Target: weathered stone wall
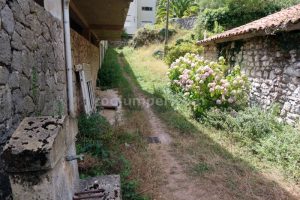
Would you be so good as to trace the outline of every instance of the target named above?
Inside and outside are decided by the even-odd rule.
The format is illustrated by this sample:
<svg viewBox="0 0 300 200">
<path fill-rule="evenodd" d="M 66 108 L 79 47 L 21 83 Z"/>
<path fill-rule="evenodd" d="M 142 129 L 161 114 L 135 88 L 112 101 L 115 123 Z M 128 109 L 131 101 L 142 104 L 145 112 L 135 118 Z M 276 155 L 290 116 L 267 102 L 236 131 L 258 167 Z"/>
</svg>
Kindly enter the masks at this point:
<svg viewBox="0 0 300 200">
<path fill-rule="evenodd" d="M 82 36 L 76 32 L 72 30 L 71 33 L 72 54 L 73 60 L 73 65 L 83 64 L 84 63 L 89 64 L 90 67 L 84 69 L 86 75 L 91 75 L 91 77 L 93 84 L 95 90 L 96 86 L 98 71 L 100 67 L 100 54 L 99 47 L 96 46 L 91 43 Z M 76 103 L 75 108 L 77 108 L 77 112 L 79 112 L 83 110 L 82 96 L 80 87 L 81 89 L 79 78 L 77 75 L 77 79 L 78 80 L 74 79 L 75 92 L 74 96 L 76 97 L 75 102 Z M 76 77 L 75 74 L 74 77 Z"/>
<path fill-rule="evenodd" d="M 225 56 L 231 65 L 240 65 L 242 69 L 249 77 L 252 84 L 251 98 L 251 102 L 261 105 L 264 107 L 268 107 L 274 103 L 280 103 L 281 107 L 281 115 L 289 123 L 293 123 L 298 121 L 300 116 L 300 36 L 299 32 L 288 33 L 265 37 L 258 37 L 245 40 L 220 44 L 218 46 L 212 45 L 204 48 L 208 51 L 203 55 L 209 59 L 217 59 L 218 56 Z"/>
<path fill-rule="evenodd" d="M 195 25 L 197 20 L 197 17 L 191 17 L 187 18 L 175 18 L 170 20 L 171 23 L 177 25 L 182 28 L 185 29 L 189 30 L 194 28 Z"/>
<path fill-rule="evenodd" d="M 31 116 L 65 114 L 67 110 L 65 58 L 64 58 L 63 23 L 55 18 L 32 0 L 0 0 L 0 155 L 3 145 L 7 139 L 16 128 L 24 117 Z M 1 174 L 2 165 L 0 159 L 0 199 L 5 199 L 7 188 L 7 180 Z"/>
</svg>

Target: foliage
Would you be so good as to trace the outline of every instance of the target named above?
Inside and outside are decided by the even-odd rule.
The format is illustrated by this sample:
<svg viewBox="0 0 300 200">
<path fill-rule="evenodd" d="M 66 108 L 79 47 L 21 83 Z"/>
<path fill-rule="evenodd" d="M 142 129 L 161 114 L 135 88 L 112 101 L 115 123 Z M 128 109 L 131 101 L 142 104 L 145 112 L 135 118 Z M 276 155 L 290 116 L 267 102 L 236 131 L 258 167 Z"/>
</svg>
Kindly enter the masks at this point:
<svg viewBox="0 0 300 200">
<path fill-rule="evenodd" d="M 103 136 L 111 131 L 111 127 L 109 123 L 108 123 L 106 119 L 97 113 L 94 113 L 89 116 L 87 115 L 81 115 L 78 119 L 78 126 L 80 134 L 80 136 L 91 139 L 104 139 L 104 137 Z"/>
<path fill-rule="evenodd" d="M 125 31 L 127 30 L 123 30 L 122 33 L 121 37 L 123 41 L 124 40 L 129 40 L 131 36 Z"/>
<path fill-rule="evenodd" d="M 147 198 L 137 193 L 138 183 L 134 180 L 130 180 L 129 177 L 131 174 L 131 164 L 122 153 L 120 147 L 125 142 L 135 142 L 139 140 L 138 135 L 121 131 L 112 127 L 100 114 L 95 113 L 90 116 L 85 115 L 81 115 L 78 120 L 79 132 L 77 144 L 77 151 L 79 154 L 83 153 L 86 155 L 87 159 L 86 163 L 78 163 L 82 178 L 93 176 L 96 176 L 108 174 L 120 174 L 122 184 L 122 195 L 124 200 L 146 200 Z"/>
<path fill-rule="evenodd" d="M 279 109 L 278 105 L 275 105 L 266 111 L 258 107 L 249 107 L 244 110 L 238 112 L 230 111 L 231 110 L 224 111 L 217 109 L 213 109 L 206 113 L 206 118 L 202 121 L 207 125 L 209 125 L 221 130 L 225 130 L 229 136 L 242 145 L 248 148 L 250 152 L 267 161 L 278 164 L 288 174 L 297 181 L 300 181 L 300 162 L 299 158 L 300 150 L 299 151 L 300 141 L 299 132 L 290 126 L 278 121 L 278 117 Z"/>
<path fill-rule="evenodd" d="M 177 59 L 187 54 L 188 53 L 201 54 L 203 51 L 203 49 L 198 46 L 197 46 L 196 42 L 191 42 L 187 41 L 189 42 L 182 42 L 178 44 L 178 43 L 172 46 L 167 49 L 167 53 L 165 57 L 165 62 L 169 65 L 171 65 Z"/>
<path fill-rule="evenodd" d="M 240 68 L 237 66 L 231 69 L 225 64 L 225 59 L 221 57 L 218 62 L 210 62 L 205 60 L 198 55 L 189 53 L 178 59 L 172 64 L 169 70 L 168 75 L 171 81 L 171 88 L 174 92 L 183 94 L 191 103 L 192 108 L 196 117 L 201 117 L 204 113 L 204 112 L 212 107 L 217 107 L 222 108 L 233 107 L 235 108 L 243 106 L 247 103 L 248 97 L 249 85 L 247 77 L 241 73 Z"/>
<path fill-rule="evenodd" d="M 178 0 L 174 1 L 171 0 L 170 3 L 170 17 L 177 18 L 179 18 L 193 16 L 197 15 L 199 8 L 198 4 L 196 4 L 195 0 Z M 167 0 L 159 0 L 157 8 L 156 19 L 157 17 L 157 22 L 160 23 L 166 20 L 167 6 Z"/>
<path fill-rule="evenodd" d="M 259 0 L 216 0 L 208 2 L 205 0 L 199 0 L 199 4 L 202 9 L 199 15 L 199 19 L 197 25 L 197 31 L 206 30 L 213 32 L 214 27 L 214 23 L 216 22 L 227 30 L 235 27 L 240 26 L 273 13 L 278 11 L 283 8 L 300 3 L 300 0 L 287 0 L 289 1 L 269 0 L 265 1 Z"/>
<path fill-rule="evenodd" d="M 117 55 L 117 54 L 113 49 L 109 48 L 108 47 L 104 61 L 98 73 L 98 80 L 97 84 L 103 89 L 109 89 L 118 87 L 121 77 L 121 73 L 117 59 L 115 59 Z"/>
</svg>

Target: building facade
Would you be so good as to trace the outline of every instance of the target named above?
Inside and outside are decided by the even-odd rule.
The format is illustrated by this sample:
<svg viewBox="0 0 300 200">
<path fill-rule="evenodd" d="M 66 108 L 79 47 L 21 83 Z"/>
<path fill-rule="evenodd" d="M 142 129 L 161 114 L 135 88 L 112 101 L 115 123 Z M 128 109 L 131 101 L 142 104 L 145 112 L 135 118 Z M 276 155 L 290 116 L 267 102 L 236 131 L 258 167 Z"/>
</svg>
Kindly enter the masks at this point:
<svg viewBox="0 0 300 200">
<path fill-rule="evenodd" d="M 143 27 L 147 24 L 155 24 L 155 22 L 156 4 L 157 0 L 134 0 L 130 5 L 130 6 L 126 20 L 125 25 L 125 30 L 129 35 L 133 35 L 139 28 Z"/>
<path fill-rule="evenodd" d="M 90 86 L 89 93 L 95 93 L 97 73 L 101 66 L 107 46 L 107 41 L 120 39 L 131 0 L 92 0 L 88 1 L 84 0 L 71 1 L 67 0 L 0 0 L 0 200 L 10 199 L 13 192 L 13 199 L 54 199 L 56 193 L 59 199 L 71 199 L 75 190 L 73 183 L 77 182 L 77 160 L 67 162 L 64 158 L 69 155 L 76 155 L 75 148 L 75 138 L 78 131 L 76 118 L 84 108 L 82 84 Z M 80 69 L 85 72 L 85 82 L 81 79 L 77 66 L 84 66 Z M 26 126 L 36 124 L 31 128 L 22 129 L 21 124 L 30 119 Z M 40 155 L 44 148 L 45 152 L 42 163 Z M 30 165 L 41 161 L 41 166 Z M 19 133 L 21 137 L 11 137 Z M 12 165 L 8 163 L 17 163 L 21 165 Z M 30 180 L 40 180 L 35 182 L 27 182 Z M 25 152 L 29 153 L 26 161 Z M 24 161 L 23 166 L 19 163 Z M 19 154 L 21 159 L 17 160 Z M 48 192 L 47 195 L 41 191 Z M 16 175 L 16 172 L 23 175 Z"/>
</svg>

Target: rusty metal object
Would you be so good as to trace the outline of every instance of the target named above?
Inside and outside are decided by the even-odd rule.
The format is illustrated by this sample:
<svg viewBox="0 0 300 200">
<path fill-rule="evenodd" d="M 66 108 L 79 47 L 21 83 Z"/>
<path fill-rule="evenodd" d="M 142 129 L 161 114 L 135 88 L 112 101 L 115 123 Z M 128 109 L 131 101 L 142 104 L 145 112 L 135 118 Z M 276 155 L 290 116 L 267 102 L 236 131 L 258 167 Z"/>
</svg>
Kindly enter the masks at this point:
<svg viewBox="0 0 300 200">
<path fill-rule="evenodd" d="M 73 200 L 77 200 L 92 199 L 100 199 L 102 200 L 106 199 L 107 195 L 106 193 L 105 195 L 105 190 L 103 189 L 97 189 L 99 190 L 94 190 L 86 191 L 75 193 L 75 196 L 74 194 Z"/>
</svg>

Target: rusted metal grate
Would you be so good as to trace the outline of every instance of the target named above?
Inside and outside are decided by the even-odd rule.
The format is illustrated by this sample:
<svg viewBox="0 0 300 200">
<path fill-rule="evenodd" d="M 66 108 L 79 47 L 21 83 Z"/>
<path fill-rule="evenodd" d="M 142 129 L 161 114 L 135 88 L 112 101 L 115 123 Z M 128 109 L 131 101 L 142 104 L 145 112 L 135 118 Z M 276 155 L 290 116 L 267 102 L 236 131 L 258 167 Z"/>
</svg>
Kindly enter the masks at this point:
<svg viewBox="0 0 300 200">
<path fill-rule="evenodd" d="M 79 200 L 96 199 L 105 200 L 108 195 L 106 194 L 104 189 L 98 189 L 96 190 L 92 190 L 81 192 L 75 193 L 75 196 L 74 194 L 73 200 Z"/>
<path fill-rule="evenodd" d="M 112 175 L 108 176 L 104 176 L 94 177 L 82 180 L 79 181 L 79 187 L 73 198 L 73 200 L 121 200 L 120 180 L 120 176 L 118 175 Z"/>
</svg>

